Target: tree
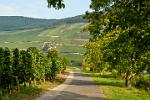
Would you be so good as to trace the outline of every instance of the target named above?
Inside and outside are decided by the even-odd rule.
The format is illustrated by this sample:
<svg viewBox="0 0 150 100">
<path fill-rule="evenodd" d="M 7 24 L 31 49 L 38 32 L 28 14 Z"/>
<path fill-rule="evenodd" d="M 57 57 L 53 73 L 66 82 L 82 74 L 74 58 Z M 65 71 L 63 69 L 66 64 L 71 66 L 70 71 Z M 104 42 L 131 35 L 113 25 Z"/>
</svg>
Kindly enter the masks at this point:
<svg viewBox="0 0 150 100">
<path fill-rule="evenodd" d="M 43 53 L 44 52 L 38 51 L 36 59 L 36 67 L 37 71 L 36 72 L 37 74 L 36 79 L 40 81 L 41 83 L 41 80 L 45 79 L 45 67 L 46 63 L 45 65 L 46 61 L 45 63 L 45 57 Z"/>
<path fill-rule="evenodd" d="M 13 55 L 12 62 L 12 66 L 13 78 L 14 83 L 13 81 L 13 83 L 16 87 L 16 84 L 18 88 L 19 86 L 19 84 L 20 82 L 19 83 L 20 79 L 19 81 L 20 77 L 23 77 L 21 76 L 20 75 L 20 66 L 19 68 L 20 64 L 20 53 L 18 48 L 17 48 L 13 50 Z"/>
<path fill-rule="evenodd" d="M 0 88 L 2 88 L 2 82 L 1 84 L 2 80 L 1 82 L 2 79 L 3 69 L 4 65 L 3 67 L 4 59 L 4 49 L 2 48 L 0 48 Z"/>
<path fill-rule="evenodd" d="M 108 12 L 108 16 L 109 20 L 108 28 L 106 28 L 107 31 L 112 32 L 117 28 L 115 27 L 120 27 L 122 31 L 118 32 L 114 32 L 120 34 L 118 38 L 110 44 L 108 47 L 113 56 L 112 58 L 115 58 L 116 65 L 122 65 L 119 67 L 119 71 L 121 68 L 126 74 L 126 87 L 130 88 L 131 87 L 131 83 L 130 81 L 132 77 L 132 74 L 137 74 L 137 69 L 140 69 L 141 66 L 139 66 L 136 64 L 140 61 L 139 60 L 143 54 L 144 51 L 145 53 L 149 51 L 149 47 L 147 43 L 149 43 L 150 35 L 146 33 L 150 33 L 149 28 L 149 13 L 150 9 L 149 2 L 148 0 L 145 1 L 141 0 L 124 0 L 120 1 L 118 0 L 114 0 L 114 3 L 111 8 Z"/>
<path fill-rule="evenodd" d="M 51 62 L 51 75 L 50 75 L 52 80 L 55 79 L 57 71 L 58 71 L 57 61 L 58 59 L 58 54 L 56 50 L 49 50 L 48 53 L 47 57 L 50 61 L 51 59 L 52 64 Z"/>
<path fill-rule="evenodd" d="M 62 67 L 63 65 L 62 72 L 64 72 L 66 70 L 67 66 L 68 64 L 69 66 L 69 60 L 65 57 L 63 57 L 61 63 L 62 61 Z"/>
<path fill-rule="evenodd" d="M 103 63 L 103 58 L 102 47 L 100 46 L 104 46 L 100 43 L 102 42 L 88 42 L 86 45 L 86 50 L 87 48 L 86 52 L 85 61 L 86 61 L 88 65 L 89 63 L 91 67 L 90 70 L 96 72 L 102 72 L 104 68 L 103 65 L 104 61 Z"/>
<path fill-rule="evenodd" d="M 26 53 L 26 73 L 27 77 L 26 75 L 27 81 L 28 83 L 29 81 L 29 86 L 31 86 L 31 82 L 34 78 L 33 72 L 34 74 L 33 62 L 33 58 L 32 53 L 33 52 L 29 51 L 29 48 Z"/>
<path fill-rule="evenodd" d="M 147 0 L 143 1 L 143 0 L 103 0 L 93 0 L 91 7 L 94 11 L 94 12 L 86 14 L 86 18 L 89 20 L 89 24 L 87 28 L 93 37 L 91 41 L 97 42 L 98 41 L 102 39 L 108 34 L 112 33 L 115 35 L 110 37 L 114 39 L 113 40 L 109 39 L 110 40 L 104 48 L 104 52 L 107 54 L 104 57 L 105 61 L 107 61 L 111 64 L 113 68 L 117 69 L 120 73 L 120 71 L 125 73 L 126 75 L 126 87 L 130 87 L 131 86 L 130 81 L 132 77 L 132 74 L 138 74 L 138 68 L 141 73 L 144 70 L 140 68 L 143 67 L 138 65 L 137 64 L 143 55 L 146 55 L 143 53 L 147 53 L 150 49 L 148 44 L 150 39 L 149 23 L 150 9 L 150 5 L 149 7 L 150 2 Z M 100 49 L 98 53 L 101 53 Z M 103 28 L 99 27 L 102 26 Z M 96 50 L 95 48 L 94 51 Z"/>
<path fill-rule="evenodd" d="M 26 85 L 27 80 L 28 82 L 27 78 L 28 80 L 28 73 L 27 75 L 28 71 L 27 73 L 28 70 L 27 63 L 28 65 L 27 60 L 28 60 L 27 57 L 27 52 L 25 50 L 21 50 L 20 53 L 20 63 L 19 70 L 21 78 L 20 76 L 19 79 L 20 83 L 24 83 L 24 88 Z"/>
<path fill-rule="evenodd" d="M 12 78 L 13 80 L 12 73 L 11 60 L 11 54 L 9 49 L 7 48 L 5 48 L 4 53 L 4 59 L 3 68 L 3 72 L 1 78 L 2 78 L 1 82 L 4 89 L 8 88 L 6 89 L 10 90 L 12 86 Z"/>
</svg>

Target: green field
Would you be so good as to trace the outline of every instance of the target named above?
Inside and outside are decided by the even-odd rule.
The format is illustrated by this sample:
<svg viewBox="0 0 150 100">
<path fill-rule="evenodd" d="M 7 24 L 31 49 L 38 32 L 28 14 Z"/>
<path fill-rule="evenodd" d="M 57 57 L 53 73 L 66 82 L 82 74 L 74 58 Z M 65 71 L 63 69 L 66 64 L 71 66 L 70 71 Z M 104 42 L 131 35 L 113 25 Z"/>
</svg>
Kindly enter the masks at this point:
<svg viewBox="0 0 150 100">
<path fill-rule="evenodd" d="M 0 46 L 3 47 L 8 47 L 12 49 L 15 48 L 25 49 L 29 47 L 36 47 L 42 50 L 44 43 L 50 42 L 55 46 L 56 46 L 58 51 L 64 56 L 68 57 L 73 62 L 81 63 L 82 59 L 82 57 L 85 51 L 83 47 L 89 37 L 88 33 L 82 31 L 83 29 L 84 24 L 79 23 L 75 23 L 73 24 L 64 24 L 54 28 L 39 28 L 29 29 L 10 31 L 0 31 Z"/>
</svg>

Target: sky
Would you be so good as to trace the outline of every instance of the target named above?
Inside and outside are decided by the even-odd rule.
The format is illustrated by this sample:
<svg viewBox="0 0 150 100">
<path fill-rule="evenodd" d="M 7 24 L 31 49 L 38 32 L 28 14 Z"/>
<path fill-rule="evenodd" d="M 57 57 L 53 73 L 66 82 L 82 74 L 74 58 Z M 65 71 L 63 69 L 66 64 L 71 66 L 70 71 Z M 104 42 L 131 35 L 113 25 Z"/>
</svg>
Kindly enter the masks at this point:
<svg viewBox="0 0 150 100">
<path fill-rule="evenodd" d="M 55 19 L 59 19 L 63 18 L 76 16 L 79 15 L 84 14 L 85 12 L 90 10 L 89 7 L 91 0 L 64 0 L 65 4 L 66 4 L 66 8 L 65 9 L 57 10 L 53 9 L 55 8 L 48 8 L 47 5 L 47 0 L 0 0 L 0 16 L 20 16 L 31 17 L 38 18 Z"/>
</svg>

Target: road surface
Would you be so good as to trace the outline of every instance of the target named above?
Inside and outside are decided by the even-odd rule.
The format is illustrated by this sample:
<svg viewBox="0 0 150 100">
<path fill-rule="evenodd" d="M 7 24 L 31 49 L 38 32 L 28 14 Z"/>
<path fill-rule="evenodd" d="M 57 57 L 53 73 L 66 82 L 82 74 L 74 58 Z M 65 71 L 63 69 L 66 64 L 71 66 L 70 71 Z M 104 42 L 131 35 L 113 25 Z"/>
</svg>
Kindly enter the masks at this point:
<svg viewBox="0 0 150 100">
<path fill-rule="evenodd" d="M 93 80 L 79 72 L 72 72 L 69 76 L 67 80 L 61 85 L 52 90 L 51 90 L 42 96 L 37 99 L 38 100 L 101 100 L 105 99 L 101 96 L 100 90 L 99 88 Z"/>
</svg>

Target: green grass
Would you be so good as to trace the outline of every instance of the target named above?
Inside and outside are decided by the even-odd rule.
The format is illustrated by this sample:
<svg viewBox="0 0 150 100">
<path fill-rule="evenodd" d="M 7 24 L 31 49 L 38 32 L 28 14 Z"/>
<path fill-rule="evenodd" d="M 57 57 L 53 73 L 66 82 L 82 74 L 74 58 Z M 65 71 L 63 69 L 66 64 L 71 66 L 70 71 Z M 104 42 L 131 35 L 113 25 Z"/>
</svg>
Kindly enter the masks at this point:
<svg viewBox="0 0 150 100">
<path fill-rule="evenodd" d="M 46 90 L 44 90 L 44 89 L 36 87 L 24 87 L 26 88 L 23 87 L 22 86 L 18 92 L 15 91 L 10 94 L 8 94 L 2 97 L 2 100 L 22 100 L 28 98 L 32 98 L 37 95 Z"/>
<path fill-rule="evenodd" d="M 81 70 L 81 68 L 77 66 L 67 66 L 67 71 L 69 72 L 73 71 L 74 72 L 80 72 Z"/>
<path fill-rule="evenodd" d="M 91 77 L 99 84 L 100 88 L 103 92 L 106 98 L 106 100 L 150 100 L 150 92 L 145 92 L 144 90 L 140 90 L 135 88 L 130 89 L 130 90 L 125 88 L 124 85 L 124 80 L 120 79 L 112 78 L 112 76 L 110 74 L 104 75 L 101 76 L 99 73 L 94 73 L 86 72 L 85 74 Z"/>
<path fill-rule="evenodd" d="M 19 93 L 29 95 L 33 95 L 33 96 L 38 94 L 43 91 L 43 89 L 38 87 L 24 87 L 26 88 L 21 88 L 19 92 Z"/>
</svg>

